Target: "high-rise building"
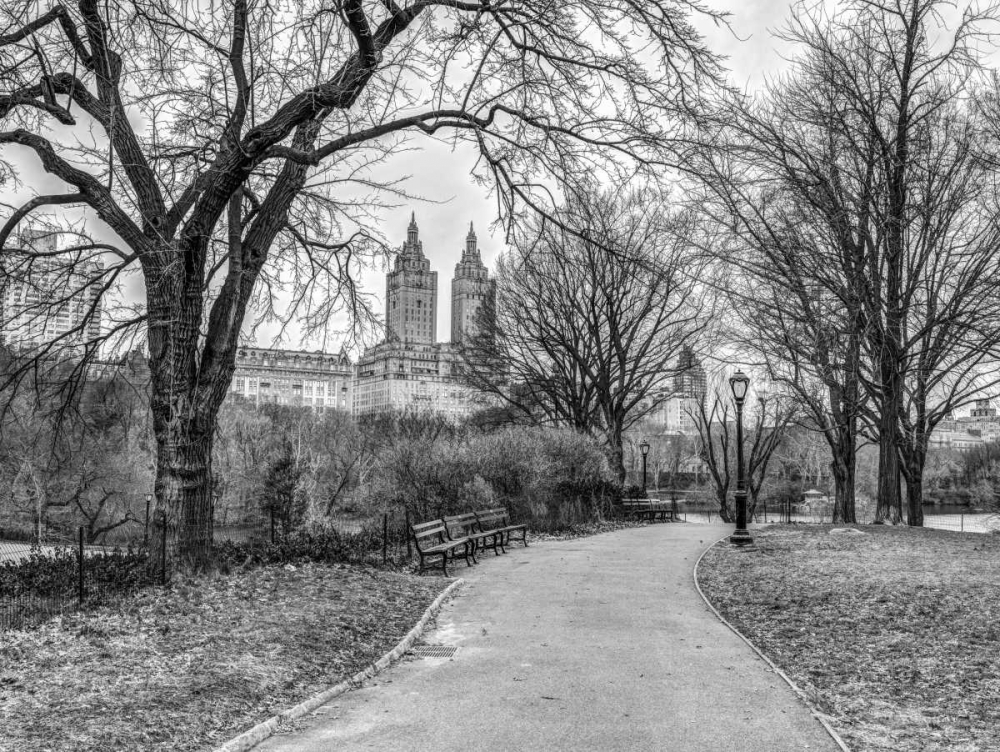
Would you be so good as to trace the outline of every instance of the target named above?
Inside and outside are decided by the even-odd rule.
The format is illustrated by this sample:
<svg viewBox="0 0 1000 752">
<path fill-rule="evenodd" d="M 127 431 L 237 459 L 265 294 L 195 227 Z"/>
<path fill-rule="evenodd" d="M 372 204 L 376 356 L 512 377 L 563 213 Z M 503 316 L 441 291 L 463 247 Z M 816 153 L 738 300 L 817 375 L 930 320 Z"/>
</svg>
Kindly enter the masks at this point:
<svg viewBox="0 0 1000 752">
<path fill-rule="evenodd" d="M 0 262 L 0 296 L 3 305 L 0 315 L 0 339 L 4 345 L 17 348 L 33 348 L 53 343 L 59 348 L 74 348 L 101 337 L 102 308 L 100 279 L 103 267 L 99 260 L 88 258 L 78 251 L 59 252 L 59 234 L 45 231 L 29 230 L 21 234 L 21 244 L 31 252 L 23 254 L 9 254 L 5 251 Z"/>
<path fill-rule="evenodd" d="M 312 408 L 317 411 L 331 409 L 352 410 L 353 366 L 345 352 L 335 355 L 320 352 L 297 351 L 250 347 L 239 347 L 236 359 L 236 368 L 229 392 L 255 404 L 273 403 Z"/>
<path fill-rule="evenodd" d="M 407 230 L 407 239 L 395 260 L 393 270 L 387 275 L 386 288 L 386 312 L 387 340 L 416 344 L 432 344 L 436 343 L 437 289 L 437 272 L 431 272 L 429 261 L 424 255 L 414 214 Z"/>
<path fill-rule="evenodd" d="M 452 281 L 451 338 L 452 344 L 460 348 L 468 339 L 477 333 L 479 312 L 492 298 L 493 281 L 489 279 L 487 270 L 481 259 L 477 245 L 477 239 L 471 222 L 461 260 L 455 267 L 455 275 Z"/>
<path fill-rule="evenodd" d="M 688 346 L 684 346 L 679 354 L 676 368 L 677 374 L 674 378 L 674 396 L 686 398 L 703 399 L 707 391 L 707 375 L 693 349 Z"/>
<path fill-rule="evenodd" d="M 649 416 L 651 421 L 661 424 L 666 431 L 689 435 L 697 432 L 696 420 L 693 416 L 697 415 L 699 405 L 704 401 L 707 389 L 707 375 L 698 358 L 690 347 L 683 347 L 678 357 L 672 388 L 666 397 Z"/>
<path fill-rule="evenodd" d="M 353 389 L 353 412 L 357 417 L 397 410 L 413 409 L 432 412 L 456 419 L 469 414 L 482 405 L 479 397 L 456 376 L 456 367 L 461 357 L 459 343 L 474 331 L 478 309 L 487 301 L 491 283 L 480 257 L 475 234 L 471 226 L 452 286 L 452 343 L 436 343 L 437 273 L 431 271 L 420 242 L 415 216 L 411 216 L 406 239 L 387 278 L 386 293 L 387 340 L 366 351 L 358 362 Z"/>
</svg>

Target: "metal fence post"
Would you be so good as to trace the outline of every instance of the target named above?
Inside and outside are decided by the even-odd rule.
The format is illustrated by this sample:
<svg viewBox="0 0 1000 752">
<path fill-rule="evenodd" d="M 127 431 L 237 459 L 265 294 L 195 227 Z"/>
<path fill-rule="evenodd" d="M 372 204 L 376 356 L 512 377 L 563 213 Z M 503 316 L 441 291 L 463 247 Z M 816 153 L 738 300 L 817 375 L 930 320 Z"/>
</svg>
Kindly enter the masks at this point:
<svg viewBox="0 0 1000 752">
<path fill-rule="evenodd" d="M 81 525 L 78 529 L 78 594 L 79 604 L 82 608 L 85 596 L 84 583 L 84 529 Z"/>
<path fill-rule="evenodd" d="M 150 508 L 152 497 L 148 492 L 145 496 L 145 516 L 144 527 L 143 546 L 148 547 L 148 539 L 150 515 Z"/>
<path fill-rule="evenodd" d="M 160 552 L 161 560 L 161 585 L 167 585 L 167 580 L 166 562 L 167 558 L 166 554 L 167 544 L 167 532 L 166 517 L 164 514 L 161 518 L 161 548 Z"/>
<path fill-rule="evenodd" d="M 405 526 L 404 531 L 404 536 L 406 540 L 407 560 L 412 559 L 412 553 L 410 535 L 410 522 L 408 509 L 404 509 L 404 522 Z"/>
<path fill-rule="evenodd" d="M 387 561 L 388 533 L 388 513 L 384 511 L 383 518 L 383 535 L 382 560 L 383 566 Z"/>
<path fill-rule="evenodd" d="M 270 541 L 272 545 L 275 543 L 275 535 L 276 531 L 275 518 L 275 513 L 273 507 L 270 511 Z"/>
</svg>

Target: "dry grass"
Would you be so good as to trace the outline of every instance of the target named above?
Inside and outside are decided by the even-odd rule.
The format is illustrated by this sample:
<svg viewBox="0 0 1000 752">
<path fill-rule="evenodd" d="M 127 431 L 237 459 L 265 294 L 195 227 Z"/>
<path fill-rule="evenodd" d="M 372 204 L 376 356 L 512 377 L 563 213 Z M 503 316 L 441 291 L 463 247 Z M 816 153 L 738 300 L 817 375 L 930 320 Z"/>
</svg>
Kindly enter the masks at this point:
<svg viewBox="0 0 1000 752">
<path fill-rule="evenodd" d="M 699 570 L 699 582 L 712 603 L 806 691 L 855 751 L 882 750 L 897 752 L 965 752 L 1000 749 L 1000 536 L 993 536 L 875 526 L 861 528 L 865 535 L 829 534 L 831 525 L 768 529 L 756 536 L 756 545 L 743 551 L 724 545 L 715 546 L 706 556 Z"/>
<path fill-rule="evenodd" d="M 169 588 L 149 590 L 115 608 L 56 618 L 36 629 L 3 633 L 0 644 L 0 750 L 14 752 L 49 750 L 192 750 L 210 748 L 274 714 L 357 672 L 392 648 L 407 633 L 450 580 L 343 566 L 308 565 L 297 567 L 267 567 L 207 580 L 174 582 Z"/>
</svg>

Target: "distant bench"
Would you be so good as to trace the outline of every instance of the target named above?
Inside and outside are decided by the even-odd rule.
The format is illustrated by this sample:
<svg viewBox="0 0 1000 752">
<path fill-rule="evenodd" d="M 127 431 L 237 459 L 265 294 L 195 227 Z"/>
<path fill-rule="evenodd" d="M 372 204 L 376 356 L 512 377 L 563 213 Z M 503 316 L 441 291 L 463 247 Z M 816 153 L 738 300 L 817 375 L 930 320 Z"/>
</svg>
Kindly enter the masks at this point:
<svg viewBox="0 0 1000 752">
<path fill-rule="evenodd" d="M 619 508 L 624 516 L 639 520 L 654 521 L 677 521 L 676 512 L 672 502 L 661 501 L 648 499 L 623 499 Z"/>
<path fill-rule="evenodd" d="M 468 567 L 477 562 L 476 553 L 491 548 L 498 557 L 514 539 L 528 547 L 526 525 L 511 524 L 507 511 L 503 507 L 449 516 L 438 519 L 410 525 L 410 533 L 420 559 L 419 572 L 439 564 L 447 577 L 447 562 L 462 557 Z"/>
</svg>

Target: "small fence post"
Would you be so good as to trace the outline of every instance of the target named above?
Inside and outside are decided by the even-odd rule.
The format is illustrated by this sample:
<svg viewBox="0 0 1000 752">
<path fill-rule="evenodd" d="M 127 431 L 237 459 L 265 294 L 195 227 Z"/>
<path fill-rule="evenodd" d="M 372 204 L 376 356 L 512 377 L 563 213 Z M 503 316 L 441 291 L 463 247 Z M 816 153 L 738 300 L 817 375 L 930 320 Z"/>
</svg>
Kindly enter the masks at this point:
<svg viewBox="0 0 1000 752">
<path fill-rule="evenodd" d="M 960 532 L 964 532 L 964 512 L 960 512 Z"/>
<path fill-rule="evenodd" d="M 161 585 L 165 586 L 167 583 L 167 553 L 167 533 L 166 516 L 165 514 L 160 517 L 161 529 L 161 546 L 160 550 L 161 578 Z"/>
<path fill-rule="evenodd" d="M 81 525 L 78 529 L 78 594 L 79 604 L 82 608 L 85 596 L 84 583 L 84 529 Z"/>
<path fill-rule="evenodd" d="M 767 516 L 767 511 L 766 500 L 763 504 L 764 519 L 765 525 L 768 521 Z"/>
<path fill-rule="evenodd" d="M 388 533 L 388 513 L 384 511 L 383 518 L 383 536 L 382 559 L 383 566 L 387 563 Z"/>
<path fill-rule="evenodd" d="M 275 521 L 275 512 L 273 508 L 270 511 L 270 541 L 272 545 L 275 543 L 276 528 Z"/>
<path fill-rule="evenodd" d="M 404 536 L 406 540 L 407 560 L 408 560 L 412 557 L 412 553 L 410 535 L 410 522 L 408 509 L 404 509 L 404 522 L 405 526 L 404 531 Z"/>
</svg>

